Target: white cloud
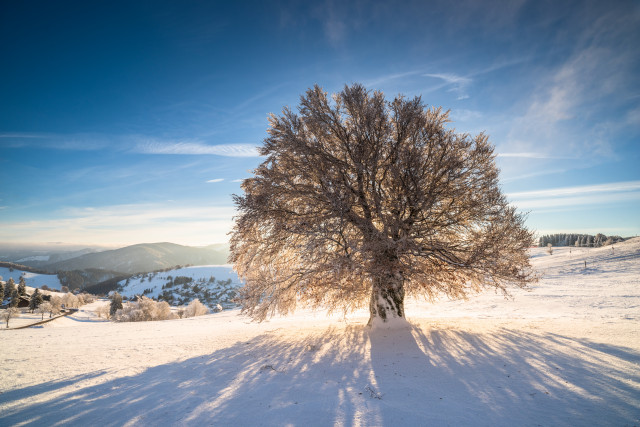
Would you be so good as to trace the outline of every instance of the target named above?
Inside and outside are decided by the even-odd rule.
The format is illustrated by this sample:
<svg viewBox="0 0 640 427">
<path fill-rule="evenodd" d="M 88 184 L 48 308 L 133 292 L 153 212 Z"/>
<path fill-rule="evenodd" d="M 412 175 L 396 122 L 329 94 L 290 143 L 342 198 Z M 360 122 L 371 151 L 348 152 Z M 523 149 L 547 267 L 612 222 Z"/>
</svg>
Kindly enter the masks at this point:
<svg viewBox="0 0 640 427">
<path fill-rule="evenodd" d="M 541 153 L 525 152 L 521 152 L 523 153 L 499 153 L 498 152 L 497 157 L 503 157 L 508 158 L 512 157 L 519 158 L 546 158 L 546 155 L 545 155 Z"/>
<path fill-rule="evenodd" d="M 224 181 L 224 179 L 222 178 L 218 178 L 209 180 L 205 181 L 208 183 L 216 183 Z"/>
<path fill-rule="evenodd" d="M 197 140 L 188 140 L 181 142 L 160 141 L 154 138 L 142 135 L 114 135 L 92 134 L 40 134 L 0 133 L 0 139 L 5 139 L 9 141 L 15 146 L 21 146 L 30 145 L 62 150 L 86 151 L 107 149 L 126 150 L 134 143 L 133 151 L 145 154 L 212 155 L 231 157 L 259 157 L 257 146 L 252 144 L 229 144 L 209 145 Z"/>
<path fill-rule="evenodd" d="M 623 192 L 640 190 L 640 181 L 628 181 L 624 182 L 612 183 L 584 186 L 567 187 L 532 191 L 512 193 L 507 196 L 517 198 L 524 198 L 553 197 L 584 194 L 590 193 L 615 192 Z"/>
<path fill-rule="evenodd" d="M 465 76 L 463 76 L 451 73 L 429 73 L 421 74 L 425 77 L 429 77 L 442 80 L 444 83 L 435 87 L 431 88 L 431 91 L 449 86 L 449 91 L 457 94 L 457 100 L 469 99 L 469 95 L 467 92 L 467 88 L 473 83 L 473 79 L 476 77 L 526 62 L 531 60 L 530 56 L 521 58 L 515 58 L 508 61 L 496 62 L 488 67 L 471 73 Z"/>
<path fill-rule="evenodd" d="M 31 242 L 61 241 L 74 243 L 115 245 L 165 241 L 190 245 L 205 245 L 229 240 L 227 234 L 233 227 L 232 217 L 236 214 L 235 208 L 228 206 L 210 206 L 190 207 L 193 203 L 173 204 L 159 204 L 117 205 L 94 208 L 70 208 L 58 213 L 59 218 L 55 219 L 7 222 L 0 232 L 0 241 L 12 242 L 24 241 L 24 236 L 28 236 Z"/>
<path fill-rule="evenodd" d="M 383 84 L 394 80 L 401 79 L 412 76 L 417 75 L 422 73 L 422 71 L 411 71 L 407 72 L 399 73 L 385 75 L 377 77 L 373 79 L 363 81 L 363 86 L 370 88 L 375 88 Z"/>
<path fill-rule="evenodd" d="M 640 181 L 629 181 L 625 182 L 612 183 L 584 186 L 566 187 L 532 191 L 511 193 L 506 195 L 517 208 L 527 210 L 535 210 L 576 206 L 595 205 L 605 206 L 612 203 L 640 201 Z"/>
<path fill-rule="evenodd" d="M 515 152 L 511 153 L 498 153 L 496 157 L 511 158 L 519 158 L 540 159 L 570 159 L 573 157 L 559 157 L 551 156 L 547 154 L 538 152 Z"/>
<path fill-rule="evenodd" d="M 551 169 L 549 170 L 540 170 L 533 172 L 521 174 L 512 175 L 508 175 L 500 180 L 503 183 L 511 182 L 524 179 L 547 175 L 566 173 L 566 169 Z"/>
<path fill-rule="evenodd" d="M 444 73 L 440 74 L 425 74 L 425 76 L 430 77 L 441 79 L 450 84 L 462 85 L 466 85 L 471 83 L 471 79 L 465 77 L 459 76 L 452 74 L 447 74 Z"/>
<path fill-rule="evenodd" d="M 614 203 L 640 201 L 640 193 L 636 192 L 625 193 L 601 194 L 596 195 L 569 197 L 558 197 L 524 200 L 516 200 L 512 203 L 522 210 L 534 210 L 539 213 L 543 212 L 540 209 L 558 208 L 565 207 L 572 207 L 592 205 L 606 206 Z"/>
<path fill-rule="evenodd" d="M 64 134 L 42 133 L 0 133 L 0 138 L 8 141 L 9 146 L 18 147 L 28 146 L 43 147 L 49 149 L 53 149 L 73 151 L 93 151 L 108 148 L 114 145 L 114 137 L 98 134 Z"/>
<path fill-rule="evenodd" d="M 477 120 L 483 117 L 483 115 L 481 112 L 472 110 L 464 109 L 452 109 L 450 115 L 453 121 L 460 122 L 464 122 L 468 121 Z"/>
<path fill-rule="evenodd" d="M 613 10 L 590 20 L 590 24 L 575 36 L 574 50 L 567 55 L 565 60 L 556 67 L 540 72 L 541 78 L 532 84 L 531 98 L 524 105 L 523 114 L 508 121 L 511 125 L 507 138 L 510 145 L 517 146 L 519 151 L 540 151 L 557 153 L 562 156 L 567 154 L 591 159 L 615 158 L 616 136 L 633 126 L 633 112 L 611 118 L 611 112 L 620 108 L 624 110 L 628 109 L 628 100 L 616 94 L 632 92 L 637 80 L 634 63 L 638 58 L 637 48 L 630 41 L 637 31 L 637 17 L 623 16 Z"/>
<path fill-rule="evenodd" d="M 446 86 L 451 86 L 449 90 L 457 94 L 457 99 L 460 100 L 470 98 L 466 92 L 466 87 L 472 83 L 472 79 L 468 77 L 459 76 L 454 74 L 444 73 L 439 74 L 424 74 L 425 77 L 430 77 L 440 79 L 444 81 Z"/>
<path fill-rule="evenodd" d="M 136 151 L 146 154 L 162 154 L 185 155 L 214 155 L 230 157 L 258 157 L 259 155 L 256 146 L 251 144 L 232 144 L 210 145 L 197 142 L 184 142 L 170 143 L 150 141 L 138 144 Z"/>
</svg>

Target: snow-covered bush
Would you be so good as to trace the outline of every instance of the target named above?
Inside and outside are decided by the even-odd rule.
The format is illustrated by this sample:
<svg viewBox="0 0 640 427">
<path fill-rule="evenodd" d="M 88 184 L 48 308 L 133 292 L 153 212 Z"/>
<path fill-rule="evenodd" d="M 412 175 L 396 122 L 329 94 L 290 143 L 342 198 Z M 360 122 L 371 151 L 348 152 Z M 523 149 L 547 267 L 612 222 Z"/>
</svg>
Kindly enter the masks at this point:
<svg viewBox="0 0 640 427">
<path fill-rule="evenodd" d="M 157 302 L 146 297 L 143 297 L 134 302 L 130 302 L 125 304 L 122 309 L 117 310 L 115 316 L 115 320 L 121 322 L 151 321 L 160 320 L 165 320 L 175 318 L 171 311 L 169 304 L 165 301 Z"/>
<path fill-rule="evenodd" d="M 60 312 L 62 304 L 62 300 L 59 296 L 55 295 L 51 297 L 50 301 L 51 307 L 50 316 L 57 314 Z"/>
<path fill-rule="evenodd" d="M 19 317 L 21 313 L 19 309 L 15 307 L 10 307 L 2 311 L 1 316 L 2 320 L 6 322 L 6 326 L 8 329 L 10 319 L 15 317 Z"/>
<path fill-rule="evenodd" d="M 208 313 L 210 310 L 197 299 L 192 300 L 186 308 L 185 307 L 184 317 L 191 317 L 200 316 Z"/>
<path fill-rule="evenodd" d="M 78 308 L 79 304 L 79 301 L 77 297 L 71 293 L 65 293 L 62 298 L 62 304 L 64 304 L 65 308 Z"/>
<path fill-rule="evenodd" d="M 98 307 L 94 310 L 94 313 L 100 318 L 110 319 L 110 309 L 109 304 L 105 304 Z"/>
<path fill-rule="evenodd" d="M 41 304 L 36 308 L 36 312 L 42 315 L 41 318 L 42 321 L 44 318 L 44 314 L 46 313 L 50 313 L 51 311 L 51 303 L 49 302 L 45 302 Z"/>
<path fill-rule="evenodd" d="M 95 300 L 95 296 L 91 294 L 85 293 L 82 294 L 82 295 L 84 302 L 84 304 L 90 304 L 94 302 Z"/>
</svg>

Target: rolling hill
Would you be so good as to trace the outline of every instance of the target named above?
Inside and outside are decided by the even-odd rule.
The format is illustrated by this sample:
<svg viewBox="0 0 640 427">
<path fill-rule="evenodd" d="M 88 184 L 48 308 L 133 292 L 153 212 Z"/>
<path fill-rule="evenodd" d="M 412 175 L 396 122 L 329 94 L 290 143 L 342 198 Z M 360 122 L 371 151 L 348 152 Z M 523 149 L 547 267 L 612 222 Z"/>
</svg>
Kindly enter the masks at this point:
<svg viewBox="0 0 640 427">
<path fill-rule="evenodd" d="M 45 265 L 41 267 L 51 272 L 60 271 L 83 270 L 90 269 L 101 269 L 130 274 L 154 271 L 181 265 L 215 265 L 226 264 L 228 253 L 227 245 L 213 245 L 205 247 L 192 247 L 163 242 L 162 243 L 139 244 L 118 249 L 94 253 L 89 253 L 73 258 Z"/>
</svg>

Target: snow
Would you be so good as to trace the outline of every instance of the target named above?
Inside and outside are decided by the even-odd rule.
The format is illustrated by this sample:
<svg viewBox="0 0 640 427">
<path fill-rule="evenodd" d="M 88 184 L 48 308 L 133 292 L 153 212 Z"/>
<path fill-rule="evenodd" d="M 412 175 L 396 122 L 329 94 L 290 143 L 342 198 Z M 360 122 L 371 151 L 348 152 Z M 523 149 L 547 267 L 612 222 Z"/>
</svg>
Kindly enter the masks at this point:
<svg viewBox="0 0 640 427">
<path fill-rule="evenodd" d="M 164 272 L 142 274 L 129 279 L 129 284 L 126 286 L 126 279 L 117 283 L 125 288 L 121 293 L 124 296 L 131 297 L 135 295 L 142 295 L 147 288 L 153 290 L 145 295 L 156 299 L 162 291 L 162 286 L 166 284 L 169 276 L 175 278 L 181 276 L 193 278 L 194 283 L 200 281 L 204 282 L 208 281 L 211 277 L 215 277 L 216 281 L 225 281 L 230 279 L 235 284 L 239 284 L 239 280 L 237 275 L 230 265 L 209 265 L 205 266 L 194 266 L 171 270 Z"/>
<path fill-rule="evenodd" d="M 17 286 L 20 276 L 24 275 L 27 286 L 40 288 L 45 285 L 52 289 L 60 290 L 62 286 L 57 276 L 53 274 L 41 274 L 28 272 L 17 269 L 10 270 L 9 268 L 4 267 L 0 267 L 0 275 L 3 281 L 7 281 L 11 278 L 13 278 Z"/>
<path fill-rule="evenodd" d="M 35 328 L 0 332 L 0 425 L 475 425 L 507 426 L 516 425 L 640 425 L 640 238 L 610 247 L 586 249 L 555 248 L 552 256 L 542 248 L 532 250 L 533 262 L 542 279 L 528 291 L 516 289 L 511 300 L 490 292 L 466 301 L 406 302 L 407 324 L 402 327 L 368 329 L 366 309 L 344 317 L 301 309 L 292 316 L 255 324 L 235 310 L 193 318 L 158 322 L 122 323 L 105 322 L 92 316 L 88 305 L 81 308 L 86 311 Z"/>
<path fill-rule="evenodd" d="M 213 310 L 219 305 L 224 308 L 233 308 L 238 306 L 234 301 L 237 289 L 242 285 L 237 275 L 230 265 L 208 265 L 187 267 L 154 273 L 144 273 L 119 282 L 119 291 L 123 296 L 130 298 L 136 295 L 144 295 L 151 298 L 161 297 L 173 305 L 187 304 L 196 298 Z"/>
</svg>

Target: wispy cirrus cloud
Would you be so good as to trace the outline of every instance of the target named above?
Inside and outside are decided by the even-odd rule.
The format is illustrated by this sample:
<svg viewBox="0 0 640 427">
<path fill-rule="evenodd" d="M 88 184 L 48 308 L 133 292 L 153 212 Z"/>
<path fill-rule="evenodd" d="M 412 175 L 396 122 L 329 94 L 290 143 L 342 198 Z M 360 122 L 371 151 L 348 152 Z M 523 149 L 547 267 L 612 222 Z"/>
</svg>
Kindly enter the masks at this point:
<svg viewBox="0 0 640 427">
<path fill-rule="evenodd" d="M 640 181 L 629 181 L 585 186 L 564 187 L 531 191 L 510 193 L 506 195 L 518 208 L 523 209 L 565 208 L 574 206 L 597 205 L 601 206 L 612 203 L 640 201 Z"/>
<path fill-rule="evenodd" d="M 212 179 L 205 181 L 208 183 L 218 183 L 224 181 L 224 179 L 222 178 L 215 178 L 217 179 Z"/>
<path fill-rule="evenodd" d="M 98 242 L 117 245 L 147 242 L 169 241 L 189 245 L 203 245 L 226 241 L 233 224 L 232 218 L 236 210 L 231 206 L 211 206 L 189 207 L 188 203 L 175 204 L 167 203 L 150 204 L 132 204 L 77 208 L 67 208 L 56 213 L 57 218 L 37 220 L 6 222 L 0 233 L 0 241 L 13 242 L 22 242 L 27 235 L 30 242 L 46 242 L 50 241 L 71 242 L 90 244 Z"/>
<path fill-rule="evenodd" d="M 363 81 L 363 85 L 367 87 L 376 87 L 394 80 L 401 79 L 418 75 L 419 75 L 425 72 L 421 70 L 416 70 L 412 71 L 399 73 L 395 73 L 379 76 L 372 79 Z"/>
<path fill-rule="evenodd" d="M 556 197 L 571 195 L 577 195 L 590 193 L 619 192 L 637 191 L 640 190 L 640 181 L 625 181 L 627 182 L 622 182 L 582 186 L 566 187 L 513 193 L 509 194 L 510 197 L 523 198 Z"/>
<path fill-rule="evenodd" d="M 620 14 L 618 9 L 605 9 L 596 16 L 591 16 L 592 11 L 588 8 L 575 16 L 579 19 L 589 15 L 589 25 L 576 32 L 576 41 L 562 62 L 540 72 L 540 78 L 533 82 L 530 99 L 526 100 L 522 114 L 509 120 L 511 127 L 506 138 L 524 150 L 535 147 L 563 153 L 579 153 L 581 158 L 616 158 L 617 140 L 638 126 L 633 119 L 634 112 L 611 116 L 611 112 L 624 111 L 629 108 L 629 98 L 619 94 L 637 94 L 637 66 L 640 56 L 636 47 L 631 41 L 637 38 L 638 14 Z"/>
<path fill-rule="evenodd" d="M 537 159 L 574 159 L 577 157 L 571 157 L 565 156 L 561 157 L 555 156 L 540 152 L 512 152 L 510 153 L 498 153 L 496 157 L 509 158 L 514 158 Z"/>
<path fill-rule="evenodd" d="M 106 149 L 125 151 L 131 151 L 146 154 L 204 155 L 214 155 L 230 157 L 259 157 L 257 146 L 252 144 L 208 144 L 196 139 L 177 142 L 159 140 L 153 137 L 137 135 L 74 134 L 0 133 L 0 137 L 5 147 L 19 147 L 30 146 L 61 150 L 88 151 Z M 134 149 L 128 148 L 133 144 Z"/>
<path fill-rule="evenodd" d="M 29 147 L 31 146 L 41 148 L 74 151 L 91 151 L 103 149 L 110 146 L 113 138 L 105 135 L 84 133 L 70 134 L 6 132 L 0 134 L 0 140 L 2 140 L 3 146 L 8 148 Z"/>
<path fill-rule="evenodd" d="M 469 97 L 466 90 L 467 86 L 471 84 L 472 80 L 471 78 L 448 73 L 443 73 L 439 74 L 424 74 L 425 77 L 429 77 L 443 80 L 444 82 L 443 86 L 450 86 L 449 90 L 457 94 L 457 99 L 460 100 L 465 99 Z"/>
<path fill-rule="evenodd" d="M 469 98 L 469 95 L 467 89 L 473 82 L 476 77 L 503 69 L 509 67 L 521 64 L 531 60 L 531 57 L 519 57 L 506 61 L 496 62 L 484 68 L 477 70 L 465 75 L 462 75 L 454 73 L 424 73 L 423 76 L 438 79 L 444 82 L 430 89 L 435 90 L 448 87 L 448 91 L 457 94 L 457 99 L 461 100 Z"/>
<path fill-rule="evenodd" d="M 565 173 L 567 169 L 548 169 L 546 170 L 539 170 L 532 172 L 521 174 L 523 173 L 512 175 L 508 175 L 505 177 L 501 177 L 501 182 L 506 183 L 540 176 L 558 174 Z"/>
<path fill-rule="evenodd" d="M 256 145 L 251 144 L 230 144 L 210 145 L 198 142 L 178 142 L 174 143 L 168 142 L 142 142 L 137 145 L 135 151 L 145 154 L 162 154 L 185 155 L 214 155 L 230 157 L 259 157 Z"/>
</svg>

